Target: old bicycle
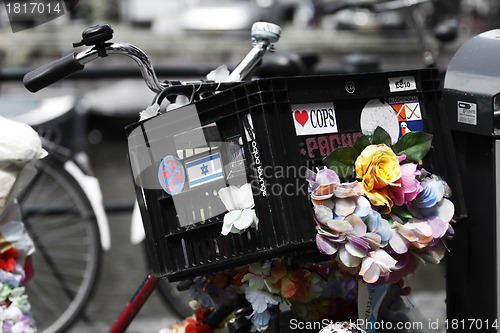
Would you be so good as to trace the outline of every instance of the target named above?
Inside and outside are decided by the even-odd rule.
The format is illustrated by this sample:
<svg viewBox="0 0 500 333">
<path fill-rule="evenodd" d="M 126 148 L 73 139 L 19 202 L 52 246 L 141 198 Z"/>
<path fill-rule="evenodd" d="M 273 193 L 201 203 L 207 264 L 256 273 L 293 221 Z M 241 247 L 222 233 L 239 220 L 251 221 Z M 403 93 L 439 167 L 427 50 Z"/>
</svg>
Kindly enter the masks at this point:
<svg viewBox="0 0 500 333">
<path fill-rule="evenodd" d="M 173 269 L 166 266 L 163 266 L 165 262 L 156 263 L 155 273 L 161 276 L 164 275 L 169 276 L 173 279 L 180 279 L 190 277 L 191 274 L 201 274 L 223 268 L 226 257 L 232 257 L 234 253 L 238 257 L 243 257 L 240 251 L 233 253 L 231 253 L 231 250 L 223 249 L 224 246 L 229 246 L 224 240 L 212 232 L 211 232 L 208 238 L 216 238 L 216 244 L 210 244 L 210 240 L 207 240 L 207 244 L 210 248 L 204 251 L 200 251 L 195 247 L 202 246 L 198 243 L 197 245 L 189 245 L 186 238 L 181 238 L 178 249 L 177 254 L 176 251 L 171 251 L 173 255 L 181 255 L 181 257 L 177 257 L 174 261 L 181 265 Z M 292 81 L 287 80 L 267 81 L 264 80 L 255 84 L 242 86 L 243 91 L 240 90 L 240 87 L 234 87 L 234 89 L 231 89 L 231 93 L 240 92 L 245 92 L 242 96 L 246 96 L 235 102 L 230 102 L 227 110 L 230 112 L 231 108 L 235 107 L 237 108 L 243 105 L 244 106 L 249 101 L 254 102 L 257 98 L 257 96 L 261 96 L 258 98 L 264 98 L 268 95 L 271 99 L 265 101 L 261 106 L 270 111 L 275 106 L 271 106 L 276 102 L 275 98 L 282 98 L 288 95 L 289 91 L 293 91 L 295 102 L 300 101 L 304 102 L 305 101 L 311 102 L 311 100 L 315 98 L 309 97 L 309 99 L 305 95 L 300 93 L 299 89 L 300 83 L 306 82 L 312 85 L 312 81 L 302 80 L 295 81 L 291 80 Z M 162 89 L 155 102 L 153 106 L 159 106 L 164 98 L 165 98 L 170 94 L 174 95 L 178 94 L 192 96 L 193 93 L 197 94 L 202 93 L 202 94 L 207 92 L 204 88 L 211 90 L 220 87 L 229 88 L 229 86 L 225 86 L 219 83 L 203 85 L 189 84 L 187 88 L 185 87 L 174 87 L 166 89 Z M 195 206 L 197 205 L 203 208 L 193 210 L 193 218 L 198 220 L 194 221 L 194 226 L 196 230 L 196 223 L 207 220 L 209 224 L 213 224 L 212 222 L 218 223 L 220 226 L 220 219 L 211 220 L 212 214 L 215 212 L 221 212 L 223 208 L 218 207 L 212 206 L 205 207 L 200 201 L 207 200 L 205 197 L 211 197 L 211 191 L 206 191 L 203 195 L 196 200 Z M 245 134 L 249 136 L 245 140 L 245 138 L 241 132 L 238 138 L 238 129 L 236 129 L 236 136 L 231 136 L 231 131 L 229 127 L 223 129 L 229 131 L 224 135 L 224 139 L 228 139 L 231 141 L 225 141 L 228 143 L 232 143 L 237 149 L 233 152 L 237 155 L 234 156 L 244 156 L 241 154 L 238 155 L 239 150 L 238 145 L 242 141 L 247 143 L 252 140 L 252 136 L 255 132 L 257 127 L 254 128 L 250 123 L 243 122 L 244 125 L 240 127 L 239 131 L 246 130 Z M 183 136 L 181 135 L 173 140 L 179 140 L 175 143 L 184 148 L 181 150 L 195 150 L 198 146 L 189 145 L 189 136 L 192 135 L 196 138 L 195 133 L 202 133 L 205 135 L 210 135 L 210 127 L 203 127 L 203 129 L 200 129 L 196 126 L 188 131 L 183 133 L 187 133 Z M 140 180 L 141 184 L 139 186 L 142 188 L 147 188 L 150 186 L 156 186 L 158 185 L 145 185 L 150 180 L 147 178 L 142 178 L 142 174 L 141 172 L 146 170 L 151 166 L 147 165 L 140 165 L 141 160 L 146 164 L 148 159 L 138 159 L 133 162 L 139 163 L 139 168 L 133 171 L 141 171 L 136 174 L 136 181 Z M 206 98 L 196 105 L 201 108 L 205 107 L 211 103 L 215 103 L 215 110 L 220 105 L 224 105 L 223 97 L 227 98 L 229 93 L 224 95 L 223 93 L 212 96 L 214 98 Z M 156 242 L 155 240 L 153 245 L 149 245 L 155 250 L 152 252 L 160 253 L 161 251 L 161 256 L 165 255 L 165 249 L 161 239 L 163 236 L 165 231 L 155 233 L 151 233 L 150 229 L 150 239 L 156 237 L 160 237 Z M 255 245 L 251 245 L 251 240 L 255 235 L 250 234 L 246 236 L 249 237 L 250 243 L 250 247 L 253 247 L 253 249 L 249 249 L 250 255 L 245 258 L 244 260 L 238 261 L 240 258 L 234 260 L 236 264 L 241 264 L 254 260 L 262 255 L 259 251 L 255 251 Z M 233 168 L 226 172 L 237 174 L 245 169 L 244 163 L 244 159 L 242 160 L 235 160 L 231 163 L 230 167 L 234 167 L 234 171 Z M 305 150 L 305 151 L 310 157 L 314 157 L 316 153 L 322 155 L 327 152 L 322 149 L 326 149 L 327 147 L 318 148 L 318 146 L 315 147 L 312 145 Z M 179 213 L 177 214 L 181 221 L 181 229 L 188 226 L 191 226 L 193 221 L 190 222 L 190 215 L 189 211 L 185 212 L 179 217 Z M 193 155 L 193 153 L 184 155 L 182 158 L 193 158 L 193 162 L 198 162 L 198 154 L 206 154 L 207 150 L 201 151 L 203 152 L 198 151 Z M 426 72 L 421 74 L 425 76 L 421 79 L 426 82 L 433 82 L 433 75 L 436 75 L 431 71 Z M 227 238 L 233 241 L 230 242 L 235 242 L 239 246 L 245 247 L 246 240 L 242 239 L 238 240 L 237 236 L 231 236 Z M 74 65 L 75 58 L 73 57 L 65 60 L 65 64 L 68 65 L 71 70 L 81 69 Z M 278 251 L 279 252 L 267 253 L 266 255 L 276 256 L 281 251 L 286 251 L 290 249 L 290 244 L 287 244 L 285 240 L 286 246 Z M 154 130 L 154 127 L 149 129 L 149 126 L 141 136 L 150 136 L 148 129 Z M 247 99 L 249 91 L 246 89 L 255 89 L 251 98 Z M 147 200 L 152 200 L 148 193 L 145 199 L 143 194 L 137 197 Z M 198 265 L 202 268 L 199 271 L 194 268 L 188 266 L 197 266 L 201 259 L 201 264 Z M 293 147 L 285 145 L 285 152 L 288 149 L 293 152 Z M 203 260 L 207 259 L 207 256 L 216 256 L 208 259 L 206 266 L 203 262 Z M 423 87 L 427 87 L 427 89 L 432 89 L 433 84 L 432 83 L 429 85 L 423 85 Z M 289 102 L 285 99 L 282 105 L 286 108 Z M 225 118 L 223 117 L 215 119 L 216 123 L 221 121 Z M 221 158 L 219 157 L 210 155 L 210 160 Z M 149 213 L 149 206 L 147 211 L 143 210 L 143 214 L 147 216 Z M 194 110 L 187 108 L 182 109 L 182 110 L 189 113 L 187 110 L 191 112 Z M 269 212 L 264 211 L 260 211 L 260 214 L 264 214 L 265 217 Z M 140 130 L 135 139 L 140 140 Z M 399 77 L 396 75 L 404 75 L 399 73 L 389 75 L 395 75 L 397 79 Z M 141 127 L 131 128 L 131 135 L 135 129 Z M 306 235 L 309 231 L 304 230 L 303 236 Z M 190 237 L 187 233 L 180 237 Z M 259 107 L 252 105 L 255 109 L 255 113 Z M 149 228 L 156 228 L 157 226 L 149 225 Z M 277 246 L 279 247 L 282 241 L 276 241 L 278 242 Z M 279 215 L 275 215 L 276 219 L 280 220 Z M 159 126 L 164 125 L 168 127 L 168 124 L 163 123 Z M 160 215 L 161 216 L 157 216 L 159 220 L 164 217 Z M 155 115 L 157 111 L 153 110 L 152 114 Z M 297 245 L 296 241 L 291 244 L 292 245 Z M 193 230 L 189 229 L 184 231 L 188 231 L 192 232 Z M 157 192 L 152 194 L 152 195 L 156 196 L 158 191 Z M 170 115 L 176 114 L 176 112 L 170 113 Z M 195 184 L 191 184 L 190 186 L 195 187 Z M 354 93 L 354 91 L 351 92 L 347 91 L 347 93 Z M 105 44 L 101 45 L 105 48 L 106 46 Z M 263 100 L 258 100 L 259 104 Z M 207 111 L 207 116 L 211 111 Z M 288 127 L 290 123 L 290 120 L 288 120 Z M 163 202 L 168 203 L 168 199 Z M 260 245 L 257 245 L 257 249 L 259 249 Z M 217 257 L 222 254 L 222 258 Z M 262 105 L 268 105 L 270 106 L 265 107 Z M 250 159 L 247 154 L 245 157 Z M 204 228 L 208 228 L 208 225 L 203 227 Z M 289 163 L 291 164 L 296 163 L 296 159 L 295 162 Z M 155 260 L 164 260 L 158 258 Z M 186 194 L 185 198 L 189 199 Z M 276 232 L 272 233 L 277 236 Z M 152 122 L 148 122 L 148 124 L 152 124 Z M 230 126 L 229 122 L 226 126 Z M 240 181 L 236 180 L 236 184 Z M 217 136 L 214 133 L 214 138 Z M 262 136 L 262 133 L 257 135 Z M 67 64 L 69 60 L 70 65 Z M 420 83 L 420 76 L 418 80 Z M 205 118 L 204 122 L 208 120 Z M 187 267 L 180 267 L 183 265 Z M 244 116 L 243 119 L 239 119 L 244 121 Z M 267 244 L 272 247 L 273 245 Z M 306 246 L 307 244 L 300 245 Z M 221 110 L 216 112 L 222 112 Z M 208 119 L 212 119 L 209 116 Z M 159 118 L 155 118 L 156 121 Z M 207 134 L 204 134 L 206 130 Z M 309 150 L 310 147 L 313 150 Z M 298 243 L 304 243 L 303 241 Z M 318 79 L 316 78 L 310 78 L 313 79 Z M 172 132 L 175 133 L 174 129 Z M 213 138 L 209 136 L 212 140 Z M 321 141 L 316 141 L 317 143 Z M 134 149 L 132 146 L 132 151 Z M 270 158 L 269 156 L 265 158 Z M 148 206 L 150 203 L 148 201 Z M 223 246 L 222 244 L 227 244 Z M 168 271 L 163 271 L 166 269 Z M 168 112 L 165 114 L 169 114 Z M 147 135 L 145 133 L 149 133 Z M 166 218 L 168 219 L 168 215 Z M 155 219 L 151 219 L 151 221 Z M 155 222 L 151 222 L 154 224 Z M 348 139 L 347 137 L 344 138 Z M 207 156 L 203 157 L 206 158 Z"/>
<path fill-rule="evenodd" d="M 96 45 L 96 47 L 87 51 L 80 52 L 79 54 L 73 54 L 51 65 L 37 71 L 37 73 L 30 77 L 34 72 L 27 75 L 25 79 L 28 88 L 33 91 L 37 90 L 56 81 L 61 78 L 68 75 L 72 72 L 82 69 L 84 64 L 104 54 L 122 54 L 131 57 L 139 64 L 141 71 L 149 86 L 153 91 L 158 91 L 168 84 L 166 83 L 160 83 L 157 78 L 145 54 L 134 46 L 126 44 L 116 43 L 103 43 L 111 37 L 112 31 L 108 25 L 103 25 L 90 28 L 84 32 L 82 43 L 89 45 Z M 271 45 L 270 38 L 273 41 L 280 37 L 273 33 L 266 35 L 265 31 L 261 37 L 260 35 L 263 25 L 257 25 L 253 33 L 256 40 L 256 44 L 249 54 L 233 72 L 234 77 L 229 79 L 239 78 L 244 79 L 252 74 L 252 71 L 259 62 L 263 55 Z M 213 90 L 224 89 L 234 84 L 228 83 L 226 84 L 213 84 L 200 90 L 200 94 L 208 93 Z M 171 286 L 166 292 L 168 297 L 170 292 Z M 272 26 L 275 31 L 278 27 Z M 264 27 L 272 27 L 269 25 L 264 25 Z"/>
</svg>

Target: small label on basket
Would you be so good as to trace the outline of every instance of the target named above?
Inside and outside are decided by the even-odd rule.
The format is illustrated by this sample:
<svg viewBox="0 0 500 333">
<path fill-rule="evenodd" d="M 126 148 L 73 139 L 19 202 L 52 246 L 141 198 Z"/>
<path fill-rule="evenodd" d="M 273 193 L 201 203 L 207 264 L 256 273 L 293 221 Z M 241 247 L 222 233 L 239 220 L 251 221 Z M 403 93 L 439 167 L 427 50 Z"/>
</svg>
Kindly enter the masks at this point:
<svg viewBox="0 0 500 333">
<path fill-rule="evenodd" d="M 292 116 L 295 127 L 296 133 L 298 136 L 303 135 L 337 133 L 338 130 L 335 112 L 333 102 L 327 102 L 325 103 L 320 103 L 302 104 L 292 105 Z"/>
<path fill-rule="evenodd" d="M 457 122 L 472 125 L 477 125 L 477 104 L 473 103 L 465 102 L 461 101 L 457 101 Z"/>
<path fill-rule="evenodd" d="M 250 153 L 252 157 L 252 164 L 250 167 L 254 169 L 256 173 L 255 178 L 251 181 L 253 185 L 257 184 L 257 188 L 258 188 L 261 196 L 264 197 L 268 196 L 267 189 L 267 184 L 266 180 L 264 176 L 264 167 L 260 155 L 258 145 L 256 139 L 256 135 L 255 130 L 252 119 L 251 114 L 247 114 L 243 119 L 246 137 L 249 147 Z"/>
<path fill-rule="evenodd" d="M 424 131 L 423 118 L 421 108 L 418 98 L 415 96 L 409 96 L 407 97 L 389 98 L 389 103 L 397 116 L 399 124 L 400 130 L 400 137 L 405 134 L 412 131 Z"/>
<path fill-rule="evenodd" d="M 182 163 L 177 160 L 174 156 L 168 154 L 161 162 L 159 166 L 158 173 L 158 179 L 161 186 L 164 191 L 171 195 L 177 194 L 181 192 L 184 186 L 185 180 L 185 171 Z"/>
<path fill-rule="evenodd" d="M 390 92 L 412 91 L 417 89 L 415 80 L 413 76 L 406 76 L 404 77 L 397 77 L 389 78 L 389 84 Z"/>
</svg>

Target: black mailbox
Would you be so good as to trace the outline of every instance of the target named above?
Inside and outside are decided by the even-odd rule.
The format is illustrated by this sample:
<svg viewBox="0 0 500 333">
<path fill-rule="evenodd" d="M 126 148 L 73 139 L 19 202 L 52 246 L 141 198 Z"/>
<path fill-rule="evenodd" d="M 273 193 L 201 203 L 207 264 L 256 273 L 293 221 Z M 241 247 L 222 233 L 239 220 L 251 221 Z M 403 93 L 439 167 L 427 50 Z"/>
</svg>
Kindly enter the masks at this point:
<svg viewBox="0 0 500 333">
<path fill-rule="evenodd" d="M 456 52 L 449 65 L 446 73 L 445 84 L 445 99 L 452 130 L 483 135 L 493 135 L 500 130 L 500 36 L 500 28 L 480 34 L 467 42 Z"/>
<path fill-rule="evenodd" d="M 498 225 L 500 218 L 500 122 L 498 118 L 500 111 L 500 30 L 493 30 L 481 34 L 466 42 L 456 53 L 449 64 L 444 83 L 444 98 L 452 133 L 460 171 L 467 212 L 467 217 L 455 225 L 456 236 L 450 244 L 451 251 L 447 259 L 447 290 L 448 328 L 452 329 L 451 323 L 456 323 L 458 331 L 479 331 L 498 332 L 499 304 L 499 287 L 498 268 L 500 237 Z M 472 321 L 482 325 L 481 329 L 467 326 Z"/>
</svg>

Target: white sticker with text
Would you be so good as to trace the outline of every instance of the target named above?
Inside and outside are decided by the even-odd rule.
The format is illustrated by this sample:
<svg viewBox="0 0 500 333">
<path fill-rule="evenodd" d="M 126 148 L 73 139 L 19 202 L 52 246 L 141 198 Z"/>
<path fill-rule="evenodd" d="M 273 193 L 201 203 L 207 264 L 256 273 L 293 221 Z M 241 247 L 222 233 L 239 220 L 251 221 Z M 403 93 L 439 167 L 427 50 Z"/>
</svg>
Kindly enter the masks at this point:
<svg viewBox="0 0 500 333">
<path fill-rule="evenodd" d="M 474 103 L 465 102 L 461 101 L 457 101 L 457 122 L 472 125 L 477 125 L 477 105 Z"/>
<path fill-rule="evenodd" d="M 417 89 L 415 80 L 413 76 L 406 76 L 404 77 L 397 77 L 389 78 L 389 84 L 390 92 L 412 91 Z"/>
<path fill-rule="evenodd" d="M 329 133 L 337 133 L 338 130 L 335 112 L 333 102 L 328 102 L 324 103 L 316 103 L 292 105 L 292 116 L 297 136 L 298 135 L 311 135 Z"/>
</svg>

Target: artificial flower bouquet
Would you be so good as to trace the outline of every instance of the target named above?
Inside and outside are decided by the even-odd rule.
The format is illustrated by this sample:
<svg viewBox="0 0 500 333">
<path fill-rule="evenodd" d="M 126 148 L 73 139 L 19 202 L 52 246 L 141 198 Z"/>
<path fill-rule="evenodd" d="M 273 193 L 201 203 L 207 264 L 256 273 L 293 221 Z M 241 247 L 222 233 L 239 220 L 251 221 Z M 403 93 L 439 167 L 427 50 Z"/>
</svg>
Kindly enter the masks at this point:
<svg viewBox="0 0 500 333">
<path fill-rule="evenodd" d="M 392 146 L 390 135 L 379 126 L 370 140 L 367 136 L 362 136 L 356 140 L 352 147 L 343 147 L 335 150 L 323 160 L 328 167 L 317 172 L 309 171 L 307 177 L 317 231 L 317 245 L 320 252 L 332 256 L 347 270 L 360 275 L 366 283 L 395 283 L 416 269 L 416 260 L 438 264 L 446 252 L 445 240 L 452 237 L 454 233 L 451 223 L 454 215 L 454 205 L 448 198 L 451 194 L 449 187 L 442 179 L 420 167 L 420 162 L 430 150 L 432 135 L 424 132 L 408 132 Z"/>
<path fill-rule="evenodd" d="M 361 136 L 349 147 L 338 148 L 324 159 L 326 167 L 315 172 L 310 170 L 306 173 L 313 210 L 317 233 L 316 242 L 319 252 L 331 256 L 333 260 L 315 263 L 292 264 L 282 259 L 269 260 L 197 278 L 190 290 L 196 315 L 166 332 L 211 332 L 203 318 L 217 305 L 234 302 L 238 297 L 243 297 L 252 307 L 246 318 L 252 320 L 252 331 L 264 331 L 270 323 L 272 310 L 277 308 L 293 316 L 287 327 L 301 329 L 314 322 L 320 325 L 311 327 L 317 331 L 327 323 L 348 321 L 353 322 L 358 318 L 360 298 L 360 285 L 384 285 L 387 304 L 393 301 L 408 290 L 404 286 L 403 277 L 415 270 L 418 262 L 439 263 L 446 251 L 445 240 L 453 236 L 454 205 L 448 198 L 451 194 L 449 187 L 442 179 L 422 168 L 421 162 L 431 148 L 432 135 L 422 132 L 408 132 L 393 145 L 389 134 L 379 126 L 371 137 Z M 244 186 L 227 190 L 236 193 L 221 193 L 221 199 L 234 198 L 229 211 L 234 211 L 224 223 L 223 233 L 239 232 L 256 223 L 254 213 L 250 214 L 253 204 L 249 190 Z"/>
</svg>

